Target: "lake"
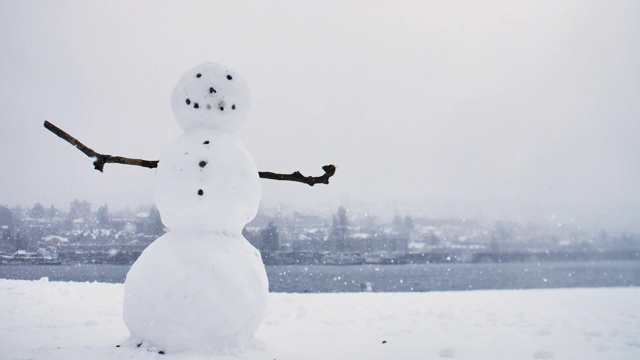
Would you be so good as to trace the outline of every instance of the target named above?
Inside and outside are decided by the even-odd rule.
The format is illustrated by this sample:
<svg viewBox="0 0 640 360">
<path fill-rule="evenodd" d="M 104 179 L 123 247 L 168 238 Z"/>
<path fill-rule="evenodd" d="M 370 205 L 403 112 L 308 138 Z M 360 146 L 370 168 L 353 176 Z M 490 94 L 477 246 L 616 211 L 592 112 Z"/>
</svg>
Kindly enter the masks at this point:
<svg viewBox="0 0 640 360">
<path fill-rule="evenodd" d="M 602 261 L 588 262 L 574 262 L 475 263 L 383 265 L 279 265 L 266 267 L 272 292 L 320 293 L 325 292 L 359 292 L 363 291 L 384 292 L 411 292 L 496 289 L 564 288 L 577 287 L 627 287 L 640 285 L 640 261 Z M 0 265 L 0 278 L 9 279 L 34 280 L 46 277 L 51 281 L 61 281 L 123 283 L 130 265 L 85 264 L 78 263 L 61 265 Z"/>
</svg>

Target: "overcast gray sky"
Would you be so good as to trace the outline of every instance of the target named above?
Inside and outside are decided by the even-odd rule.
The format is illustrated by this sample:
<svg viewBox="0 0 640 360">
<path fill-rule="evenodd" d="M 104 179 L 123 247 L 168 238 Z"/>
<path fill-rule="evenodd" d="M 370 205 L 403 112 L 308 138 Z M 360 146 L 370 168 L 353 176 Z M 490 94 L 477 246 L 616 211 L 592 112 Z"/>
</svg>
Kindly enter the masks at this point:
<svg viewBox="0 0 640 360">
<path fill-rule="evenodd" d="M 252 92 L 253 107 L 241 136 L 261 170 L 321 174 L 320 166 L 332 162 L 340 167 L 330 186 L 309 186 L 263 180 L 263 205 L 289 204 L 301 209 L 363 202 L 379 207 L 418 208 L 424 215 L 472 217 L 604 224 L 619 229 L 640 229 L 640 1 L 368 1 L 336 0 L 314 1 L 0 1 L 0 204 L 31 206 L 36 202 L 63 207 L 76 198 L 116 208 L 152 203 L 153 170 L 108 164 L 103 174 L 92 170 L 91 160 L 41 127 L 46 118 L 100 152 L 155 160 L 181 132 L 171 113 L 170 98 L 174 84 L 184 71 L 206 60 L 226 64 L 245 76 Z"/>
</svg>

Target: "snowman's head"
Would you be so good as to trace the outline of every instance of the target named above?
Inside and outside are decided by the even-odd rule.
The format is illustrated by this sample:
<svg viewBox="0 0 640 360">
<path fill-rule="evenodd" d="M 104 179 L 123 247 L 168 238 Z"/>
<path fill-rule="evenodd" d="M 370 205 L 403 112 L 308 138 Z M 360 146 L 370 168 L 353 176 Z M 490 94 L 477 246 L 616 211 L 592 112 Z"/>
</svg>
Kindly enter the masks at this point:
<svg viewBox="0 0 640 360">
<path fill-rule="evenodd" d="M 245 82 L 237 73 L 222 65 L 210 61 L 199 65 L 186 72 L 180 79 L 174 89 L 172 96 L 172 108 L 177 121 L 183 130 L 187 131 L 205 128 L 233 132 L 244 122 L 250 107 L 250 96 L 248 88 Z"/>
</svg>

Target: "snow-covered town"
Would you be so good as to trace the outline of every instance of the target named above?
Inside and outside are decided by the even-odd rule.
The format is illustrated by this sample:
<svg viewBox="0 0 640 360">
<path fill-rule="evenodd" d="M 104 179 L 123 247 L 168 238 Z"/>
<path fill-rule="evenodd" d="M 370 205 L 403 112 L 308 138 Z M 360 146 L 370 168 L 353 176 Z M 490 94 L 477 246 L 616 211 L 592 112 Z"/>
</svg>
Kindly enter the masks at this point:
<svg viewBox="0 0 640 360">
<path fill-rule="evenodd" d="M 385 218 L 362 212 L 352 212 L 343 206 L 333 212 L 305 213 L 280 209 L 261 209 L 256 218 L 245 227 L 243 234 L 262 254 L 265 265 L 314 264 L 340 265 L 369 263 L 400 264 L 407 263 L 480 262 L 608 260 L 640 260 L 640 235 L 632 233 L 612 233 L 582 230 L 574 226 L 555 223 L 544 225 L 531 223 L 525 224 L 503 221 L 486 223 L 465 219 L 430 219 L 404 214 L 396 214 Z M 0 263 L 29 263 L 52 264 L 80 262 L 123 264 L 132 264 L 147 245 L 166 232 L 157 209 L 151 205 L 111 212 L 106 204 L 93 211 L 87 201 L 74 200 L 69 206 L 69 211 L 64 211 L 52 205 L 46 208 L 40 204 L 27 208 L 0 206 Z"/>
</svg>

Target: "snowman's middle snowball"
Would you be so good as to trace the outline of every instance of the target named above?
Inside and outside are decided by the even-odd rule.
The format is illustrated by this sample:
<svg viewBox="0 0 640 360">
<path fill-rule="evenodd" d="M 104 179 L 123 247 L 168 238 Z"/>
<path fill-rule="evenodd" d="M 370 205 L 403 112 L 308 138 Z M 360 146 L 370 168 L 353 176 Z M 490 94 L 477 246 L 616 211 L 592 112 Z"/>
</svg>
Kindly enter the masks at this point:
<svg viewBox="0 0 640 360">
<path fill-rule="evenodd" d="M 229 232 L 239 234 L 246 223 L 254 218 L 258 210 L 261 194 L 261 186 L 257 168 L 247 149 L 236 137 L 216 130 L 203 129 L 198 131 L 187 132 L 175 141 L 167 150 L 159 163 L 155 179 L 154 198 L 161 215 L 163 223 L 171 230 L 184 230 L 192 232 L 207 231 Z"/>
</svg>

